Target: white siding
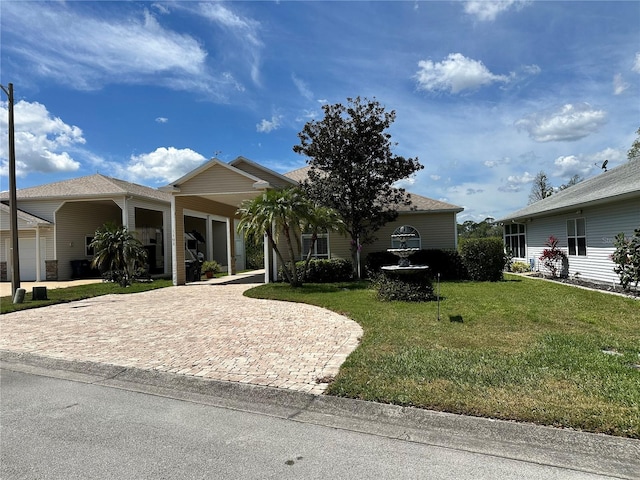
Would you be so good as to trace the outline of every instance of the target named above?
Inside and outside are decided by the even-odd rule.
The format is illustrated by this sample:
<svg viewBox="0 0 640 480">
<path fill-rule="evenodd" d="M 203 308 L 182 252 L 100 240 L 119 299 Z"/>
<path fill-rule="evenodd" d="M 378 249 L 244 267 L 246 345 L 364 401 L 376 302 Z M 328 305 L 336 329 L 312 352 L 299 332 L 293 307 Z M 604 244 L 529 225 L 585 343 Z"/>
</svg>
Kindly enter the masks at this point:
<svg viewBox="0 0 640 480">
<path fill-rule="evenodd" d="M 535 259 L 537 269 L 543 269 L 539 262 L 539 257 L 544 249 L 546 240 L 552 235 L 558 238 L 561 249 L 568 253 L 567 231 L 566 223 L 568 219 L 584 218 L 586 222 L 587 256 L 569 256 L 569 275 L 579 274 L 583 278 L 597 281 L 618 283 L 619 278 L 613 270 L 614 265 L 609 256 L 614 252 L 613 242 L 616 235 L 622 231 L 628 236 L 632 235 L 634 229 L 640 227 L 640 199 L 583 209 L 580 213 L 566 214 L 543 218 L 536 218 L 526 224 L 527 250 L 527 259 Z"/>
</svg>

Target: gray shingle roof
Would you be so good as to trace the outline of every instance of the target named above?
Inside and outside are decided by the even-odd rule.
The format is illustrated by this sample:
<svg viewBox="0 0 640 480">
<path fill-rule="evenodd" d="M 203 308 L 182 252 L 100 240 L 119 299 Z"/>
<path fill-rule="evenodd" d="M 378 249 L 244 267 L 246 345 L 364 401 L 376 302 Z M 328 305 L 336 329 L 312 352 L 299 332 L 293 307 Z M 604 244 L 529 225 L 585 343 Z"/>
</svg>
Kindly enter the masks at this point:
<svg viewBox="0 0 640 480">
<path fill-rule="evenodd" d="M 171 194 L 152 188 L 128 182 L 99 174 L 93 175 L 32 187 L 17 190 L 17 198 L 21 200 L 32 199 L 83 197 L 96 197 L 129 195 L 168 202 L 171 200 Z M 8 199 L 8 192 L 1 192 L 0 199 Z"/>
<path fill-rule="evenodd" d="M 508 215 L 498 221 L 502 222 L 517 219 L 539 216 L 552 213 L 559 213 L 565 210 L 592 204 L 597 204 L 620 200 L 626 198 L 640 197 L 640 160 L 630 160 L 624 164 L 586 180 Z"/>
<path fill-rule="evenodd" d="M 419 195 L 411 192 L 406 192 L 411 195 L 411 206 L 399 206 L 397 211 L 406 212 L 412 211 L 421 212 L 429 211 L 432 212 L 438 211 L 442 212 L 446 211 L 453 212 L 451 211 L 459 212 L 464 211 L 463 207 L 458 206 L 444 202 Z M 308 165 L 284 174 L 287 177 L 298 182 L 302 182 L 307 178 L 310 167 Z"/>
</svg>

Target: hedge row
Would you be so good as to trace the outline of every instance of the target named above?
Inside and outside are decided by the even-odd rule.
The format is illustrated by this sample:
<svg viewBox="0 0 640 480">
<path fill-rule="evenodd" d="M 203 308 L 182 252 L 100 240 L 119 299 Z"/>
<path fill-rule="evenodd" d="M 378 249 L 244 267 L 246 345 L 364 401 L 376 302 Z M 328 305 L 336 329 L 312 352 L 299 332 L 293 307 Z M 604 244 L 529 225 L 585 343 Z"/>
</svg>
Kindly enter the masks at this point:
<svg viewBox="0 0 640 480">
<path fill-rule="evenodd" d="M 421 250 L 411 255 L 409 259 L 413 265 L 427 265 L 433 279 L 439 272 L 441 280 L 453 280 L 498 281 L 503 279 L 503 273 L 507 260 L 502 239 L 498 238 L 479 238 L 462 240 L 458 250 L 441 250 L 437 249 Z M 369 253 L 365 262 L 365 270 L 369 278 L 375 278 L 380 271 L 382 266 L 389 265 L 397 265 L 398 257 L 386 251 Z"/>
<path fill-rule="evenodd" d="M 297 278 L 304 283 L 324 283 L 343 282 L 352 280 L 353 276 L 353 269 L 351 261 L 344 259 L 312 259 L 309 263 L 308 270 L 305 275 L 305 261 L 299 261 L 295 263 Z M 281 267 L 279 270 L 279 278 L 285 278 Z"/>
</svg>

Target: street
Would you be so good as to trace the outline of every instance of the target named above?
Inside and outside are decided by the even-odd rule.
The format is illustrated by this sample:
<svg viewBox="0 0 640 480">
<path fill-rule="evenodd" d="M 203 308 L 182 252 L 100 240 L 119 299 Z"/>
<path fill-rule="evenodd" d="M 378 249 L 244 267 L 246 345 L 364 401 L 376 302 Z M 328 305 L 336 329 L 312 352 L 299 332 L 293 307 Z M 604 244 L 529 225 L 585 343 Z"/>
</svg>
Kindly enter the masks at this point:
<svg viewBox="0 0 640 480">
<path fill-rule="evenodd" d="M 352 431 L 347 428 L 337 428 L 165 397 L 2 369 L 0 378 L 1 396 L 1 455 L 0 477 L 4 479 L 262 479 L 365 478 L 388 479 L 424 478 L 435 479 L 585 479 L 608 478 L 570 469 L 476 453 Z"/>
</svg>

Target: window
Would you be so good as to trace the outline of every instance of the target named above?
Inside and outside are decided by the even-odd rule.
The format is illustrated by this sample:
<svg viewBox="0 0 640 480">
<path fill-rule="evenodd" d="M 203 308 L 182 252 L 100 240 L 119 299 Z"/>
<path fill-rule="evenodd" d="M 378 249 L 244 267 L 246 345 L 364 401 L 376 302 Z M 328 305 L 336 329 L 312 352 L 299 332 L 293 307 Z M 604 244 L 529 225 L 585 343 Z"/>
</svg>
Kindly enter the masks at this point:
<svg viewBox="0 0 640 480">
<path fill-rule="evenodd" d="M 94 256 L 94 250 L 90 245 L 92 242 L 94 238 L 93 236 L 85 236 L 85 256 L 90 257 Z"/>
<path fill-rule="evenodd" d="M 326 233 L 322 234 L 319 234 L 316 240 L 314 247 L 312 251 L 312 258 L 321 259 L 329 259 L 329 235 Z M 302 250 L 301 254 L 303 259 L 305 259 L 309 251 L 310 246 L 312 238 L 312 234 L 302 234 Z"/>
<path fill-rule="evenodd" d="M 570 256 L 586 256 L 586 223 L 584 218 L 579 218 L 577 219 L 571 219 L 567 221 L 567 230 L 568 250 Z"/>
<path fill-rule="evenodd" d="M 394 231 L 391 237 L 391 248 L 421 248 L 421 240 L 419 232 L 414 227 L 407 225 L 403 225 Z M 401 245 L 404 241 L 405 245 Z"/>
<path fill-rule="evenodd" d="M 505 246 L 511 250 L 513 256 L 517 258 L 526 258 L 526 248 L 525 225 L 512 223 L 512 224 L 505 224 Z"/>
</svg>

